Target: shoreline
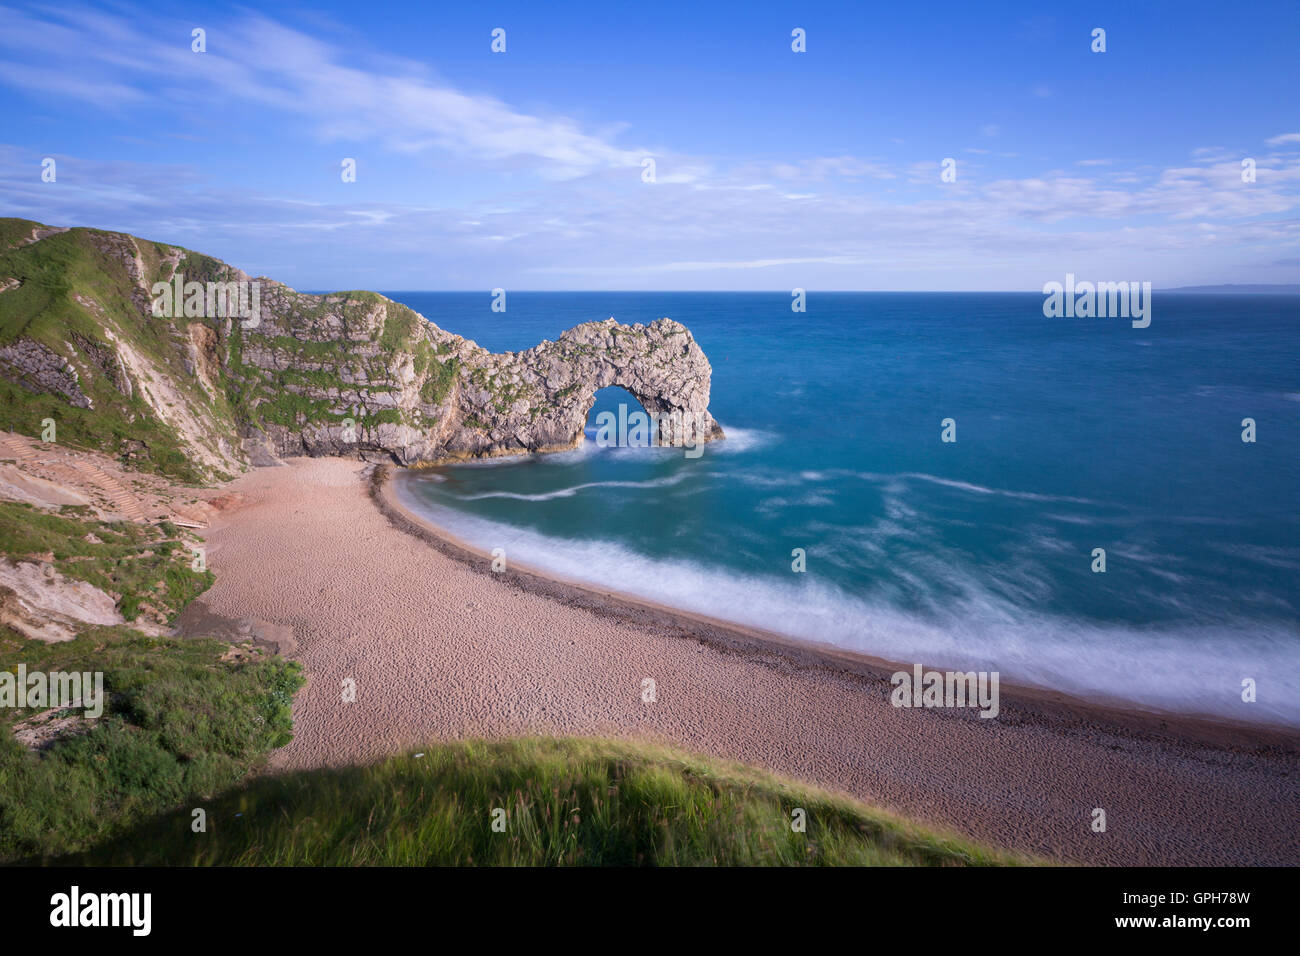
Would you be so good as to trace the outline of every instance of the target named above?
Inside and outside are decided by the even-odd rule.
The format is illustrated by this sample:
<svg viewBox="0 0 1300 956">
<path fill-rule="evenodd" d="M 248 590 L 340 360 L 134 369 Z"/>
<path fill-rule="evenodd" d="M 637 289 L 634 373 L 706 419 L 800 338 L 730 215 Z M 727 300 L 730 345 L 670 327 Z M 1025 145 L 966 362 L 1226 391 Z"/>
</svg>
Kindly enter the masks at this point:
<svg viewBox="0 0 1300 956">
<path fill-rule="evenodd" d="M 397 508 L 386 474 L 356 460 L 298 458 L 247 473 L 219 491 L 232 505 L 217 512 L 204 535 L 216 584 L 196 601 L 196 619 L 246 622 L 293 639 L 308 682 L 294 700 L 294 739 L 271 756 L 270 773 L 359 764 L 446 740 L 532 736 L 598 737 L 656 742 L 756 767 L 854 797 L 905 817 L 1005 849 L 1060 862 L 1111 865 L 1300 865 L 1300 751 L 1292 734 L 1124 713 L 1006 690 L 998 719 L 980 719 L 972 709 L 892 707 L 887 674 L 877 663 L 805 647 L 560 582 L 514 566 L 502 573 Z M 1089 813 L 1104 807 L 1110 829 L 1102 835 L 1089 830 Z M 657 700 L 641 697 L 645 678 L 656 681 Z M 353 702 L 339 695 L 350 680 L 357 691 Z"/>
<path fill-rule="evenodd" d="M 779 654 L 797 666 L 860 678 L 868 685 L 883 684 L 882 694 L 888 698 L 890 676 L 901 670 L 911 672 L 915 662 L 895 661 L 793 637 L 675 607 L 641 597 L 568 578 L 512 558 L 504 572 L 490 571 L 492 555 L 444 528 L 403 501 L 398 486 L 403 474 L 413 470 L 377 463 L 368 480 L 369 496 L 391 524 L 479 573 L 488 574 L 513 587 L 543 595 L 562 604 L 625 619 L 630 622 L 669 628 L 685 639 L 693 637 L 738 654 Z M 1180 741 L 1237 748 L 1278 747 L 1300 754 L 1300 728 L 1269 722 L 1245 722 L 1213 715 L 1145 709 L 1120 698 L 1087 698 L 1062 691 L 1004 680 L 998 685 L 1003 715 L 1009 707 L 1023 716 L 1066 725 L 1108 725 L 1111 730 L 1152 736 L 1167 735 Z"/>
</svg>

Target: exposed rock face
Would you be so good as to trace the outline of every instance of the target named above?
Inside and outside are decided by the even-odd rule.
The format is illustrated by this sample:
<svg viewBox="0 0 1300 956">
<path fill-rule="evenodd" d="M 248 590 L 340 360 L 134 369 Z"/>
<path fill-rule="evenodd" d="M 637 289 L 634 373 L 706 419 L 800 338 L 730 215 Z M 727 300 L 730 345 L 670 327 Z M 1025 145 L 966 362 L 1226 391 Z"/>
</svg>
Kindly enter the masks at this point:
<svg viewBox="0 0 1300 956">
<path fill-rule="evenodd" d="M 72 405 L 79 408 L 88 408 L 92 403 L 81 390 L 77 370 L 69 361 L 38 342 L 28 339 L 21 339 L 0 348 L 0 375 L 34 392 L 51 392 L 61 395 Z"/>
<path fill-rule="evenodd" d="M 81 314 L 80 330 L 45 321 L 41 341 L 21 337 L 0 346 L 0 373 L 29 391 L 59 394 L 76 407 L 94 409 L 104 420 L 102 433 L 129 436 L 106 450 L 121 457 L 138 444 L 165 463 L 170 443 L 207 474 L 227 472 L 245 463 L 270 464 L 283 455 L 360 455 L 411 464 L 562 449 L 579 443 L 597 390 L 614 384 L 629 390 L 657 421 L 659 443 L 690 446 L 724 437 L 708 411 L 711 367 L 687 328 L 666 318 L 644 326 L 590 321 L 526 351 L 494 354 L 374 292 L 305 295 L 264 277 L 256 279 L 211 257 L 117 233 L 80 229 L 58 231 L 24 221 L 0 220 L 21 243 L 0 254 L 0 283 L 49 274 L 51 264 L 77 262 L 83 287 L 66 289 L 44 278 L 43 294 L 61 297 Z M 256 317 L 212 308 L 211 287 L 228 283 L 250 284 L 259 293 Z M 58 313 L 24 311 L 36 297 L 23 285 L 0 296 L 0 343 L 8 313 L 16 326 Z M 181 282 L 208 289 L 209 300 L 191 311 L 188 292 L 155 315 L 155 285 Z M 138 410 L 142 401 L 148 410 L 150 435 Z"/>
<path fill-rule="evenodd" d="M 525 352 L 493 353 L 437 327 L 417 313 L 376 294 L 356 292 L 312 297 L 262 278 L 260 315 L 256 324 L 227 318 L 220 330 L 221 337 L 237 343 L 229 372 L 240 383 L 249 425 L 243 431 L 245 452 L 254 464 L 268 464 L 279 456 L 356 454 L 385 456 L 405 465 L 565 449 L 579 444 L 597 390 L 614 384 L 626 389 L 658 420 L 660 444 L 692 446 L 724 437 L 709 411 L 711 367 L 689 330 L 666 317 L 648 325 L 621 325 L 612 319 L 580 325 Z"/>
<path fill-rule="evenodd" d="M 722 431 L 709 413 L 711 367 L 687 328 L 665 317 L 647 325 L 622 325 L 611 319 L 576 326 L 562 334 L 557 342 L 544 342 L 527 351 L 501 354 L 480 353 L 462 376 L 460 428 L 450 437 L 444 455 L 490 455 L 572 447 L 580 441 L 598 388 L 622 386 L 659 422 L 659 443 L 670 445 L 697 444 L 723 437 Z"/>
<path fill-rule="evenodd" d="M 256 323 L 227 317 L 218 328 L 229 375 L 234 380 L 245 452 L 256 465 L 281 456 L 373 453 L 412 463 L 437 455 L 437 443 L 429 433 L 450 410 L 446 400 L 450 387 L 438 394 L 429 383 L 443 372 L 421 316 L 377 294 L 362 292 L 317 296 L 302 294 L 270 280 L 260 279 L 260 310 Z"/>
<path fill-rule="evenodd" d="M 129 399 L 134 392 L 129 375 L 121 356 L 111 348 L 99 345 L 85 336 L 75 333 L 70 337 L 90 361 L 94 362 L 96 366 L 106 377 L 111 384 L 125 397 Z"/>
<path fill-rule="evenodd" d="M 84 625 L 112 625 L 124 623 L 111 596 L 83 581 L 70 581 L 55 569 L 52 564 L 21 561 L 15 563 L 6 558 L 0 558 L 0 622 L 13 628 L 28 638 L 49 642 L 70 641 Z"/>
</svg>

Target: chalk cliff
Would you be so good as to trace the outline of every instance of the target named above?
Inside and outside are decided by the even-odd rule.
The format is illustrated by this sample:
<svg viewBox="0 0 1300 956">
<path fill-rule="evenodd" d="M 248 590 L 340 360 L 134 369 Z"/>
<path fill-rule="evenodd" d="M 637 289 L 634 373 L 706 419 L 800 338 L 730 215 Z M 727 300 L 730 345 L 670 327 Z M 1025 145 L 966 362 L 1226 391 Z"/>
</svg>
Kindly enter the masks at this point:
<svg viewBox="0 0 1300 956">
<path fill-rule="evenodd" d="M 562 449 L 579 443 L 596 390 L 613 384 L 627 388 L 660 422 L 661 442 L 686 446 L 723 437 L 709 410 L 711 367 L 687 328 L 667 318 L 646 325 L 622 325 L 612 319 L 580 325 L 523 352 L 492 353 L 373 291 L 306 295 L 265 277 L 255 279 L 214 258 L 124 234 L 88 229 L 58 230 L 25 220 L 0 219 L 0 386 L 6 406 L 0 426 L 35 435 L 50 417 L 65 436 L 146 468 L 198 480 L 289 455 L 357 454 L 411 464 Z M 159 311 L 156 283 L 257 284 L 256 315 L 181 295 Z"/>
</svg>

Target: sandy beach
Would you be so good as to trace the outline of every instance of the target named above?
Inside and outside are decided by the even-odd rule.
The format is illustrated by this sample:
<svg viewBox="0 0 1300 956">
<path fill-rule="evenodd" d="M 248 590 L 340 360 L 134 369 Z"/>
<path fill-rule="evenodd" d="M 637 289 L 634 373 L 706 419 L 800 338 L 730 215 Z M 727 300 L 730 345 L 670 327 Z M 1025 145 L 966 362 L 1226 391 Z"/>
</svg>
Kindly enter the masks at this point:
<svg viewBox="0 0 1300 956">
<path fill-rule="evenodd" d="M 272 758 L 275 770 L 365 761 L 439 739 L 530 734 L 648 737 L 802 778 L 1002 846 L 1065 861 L 1124 865 L 1300 864 L 1300 738 L 1287 731 L 1134 713 L 1004 687 L 1000 717 L 980 720 L 975 710 L 896 709 L 889 704 L 887 670 L 882 663 L 809 648 L 514 569 L 503 575 L 402 509 L 389 481 L 372 496 L 368 465 L 340 459 L 293 459 L 282 466 L 257 469 L 220 490 L 221 509 L 206 532 L 208 561 L 218 581 L 181 619 L 190 635 L 225 628 L 273 640 L 303 663 L 309 680 L 295 703 L 295 740 Z M 1091 832 L 1092 810 L 1106 810 L 1107 832 Z M 655 680 L 655 702 L 642 702 L 643 679 Z M 343 702 L 342 687 L 355 681 L 355 702 Z"/>
</svg>

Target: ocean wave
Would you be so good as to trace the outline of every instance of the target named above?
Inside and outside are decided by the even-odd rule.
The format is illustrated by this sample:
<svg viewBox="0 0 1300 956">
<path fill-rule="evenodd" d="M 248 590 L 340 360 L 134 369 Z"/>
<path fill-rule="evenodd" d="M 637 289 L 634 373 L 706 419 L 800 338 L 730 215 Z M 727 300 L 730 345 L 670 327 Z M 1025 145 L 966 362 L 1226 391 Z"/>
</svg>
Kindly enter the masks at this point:
<svg viewBox="0 0 1300 956">
<path fill-rule="evenodd" d="M 885 493 L 896 493 L 901 490 L 900 481 L 917 481 L 974 494 L 1048 503 L 1097 505 L 1093 499 L 991 487 L 957 479 L 953 479 L 922 472 L 907 472 L 887 473 L 834 468 L 822 470 L 806 470 L 793 474 L 778 474 L 772 477 L 737 474 L 736 479 L 752 484 L 774 486 L 797 484 L 804 481 L 817 482 L 848 478 L 885 485 Z"/>
<path fill-rule="evenodd" d="M 553 573 L 702 614 L 882 658 L 944 669 L 999 670 L 1004 680 L 1129 703 L 1142 708 L 1300 725 L 1300 635 L 1293 626 L 1246 620 L 1203 626 L 1134 626 L 1091 623 L 1028 610 L 1022 600 L 1032 599 L 1041 582 L 1024 578 L 999 593 L 978 578 L 937 557 L 907 580 L 883 581 L 870 594 L 849 593 L 810 574 L 783 577 L 729 571 L 684 559 L 653 559 L 606 539 L 558 539 L 416 500 L 409 503 L 455 533 L 483 548 L 505 547 L 512 558 Z M 890 600 L 900 586 L 925 589 L 934 595 L 921 612 L 905 610 Z M 1268 689 L 1255 704 L 1244 704 L 1240 698 L 1242 678 L 1251 676 Z M 810 568 L 819 558 L 809 550 Z"/>
<path fill-rule="evenodd" d="M 830 494 L 813 492 L 793 498 L 778 496 L 763 499 L 754 508 L 761 513 L 774 513 L 790 508 L 810 508 L 835 506 L 836 502 Z"/>
<path fill-rule="evenodd" d="M 668 487 L 679 483 L 688 475 L 684 471 L 663 478 L 634 481 L 610 480 L 585 483 L 548 492 L 538 493 L 524 493 L 504 491 L 495 491 L 466 495 L 452 495 L 456 500 L 468 502 L 489 499 L 508 499 L 533 502 L 546 501 L 571 497 L 586 489 L 610 487 L 647 489 Z"/>
<path fill-rule="evenodd" d="M 1214 544 L 1216 549 L 1237 559 L 1264 565 L 1273 568 L 1290 571 L 1300 571 L 1300 549 L 1291 548 L 1227 544 Z"/>
<path fill-rule="evenodd" d="M 571 465 L 588 459 L 604 450 L 595 444 L 594 440 L 586 440 L 572 449 L 541 454 L 532 457 L 534 461 L 548 465 Z"/>
<path fill-rule="evenodd" d="M 776 433 L 762 430 L 720 424 L 726 437 L 723 441 L 710 443 L 705 446 L 706 453 L 723 454 L 737 454 L 751 451 L 770 444 L 780 438 Z"/>
<path fill-rule="evenodd" d="M 945 478 L 925 473 L 909 472 L 894 474 L 886 474 L 867 472 L 855 472 L 856 476 L 869 481 L 886 482 L 900 479 L 922 481 L 953 489 L 984 495 L 991 495 L 1024 500 L 1092 505 L 1096 503 L 1091 499 L 994 488 L 959 480 Z"/>
<path fill-rule="evenodd" d="M 734 480 L 753 487 L 766 488 L 773 488 L 792 487 L 802 484 L 805 480 L 799 477 L 778 472 L 772 468 L 762 472 L 751 470 L 728 475 L 729 480 Z"/>
</svg>

